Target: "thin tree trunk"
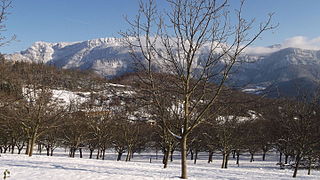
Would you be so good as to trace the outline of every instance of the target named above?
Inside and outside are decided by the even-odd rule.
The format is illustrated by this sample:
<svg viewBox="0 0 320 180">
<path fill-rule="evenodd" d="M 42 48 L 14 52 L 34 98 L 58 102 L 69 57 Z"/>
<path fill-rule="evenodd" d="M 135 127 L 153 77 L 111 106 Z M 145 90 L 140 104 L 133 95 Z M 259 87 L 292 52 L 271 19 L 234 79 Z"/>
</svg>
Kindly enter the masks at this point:
<svg viewBox="0 0 320 180">
<path fill-rule="evenodd" d="M 77 148 L 74 148 L 73 152 L 73 156 L 72 156 L 74 159 L 75 155 Z"/>
<path fill-rule="evenodd" d="M 297 172 L 299 167 L 300 160 L 301 158 L 300 157 L 300 153 L 298 153 L 296 157 L 296 163 L 293 176 L 295 178 L 297 176 Z"/>
<path fill-rule="evenodd" d="M 254 153 L 250 153 L 251 155 L 250 162 L 253 162 L 254 160 Z"/>
<path fill-rule="evenodd" d="M 33 155 L 33 151 L 34 145 L 36 141 L 36 138 L 37 132 L 34 132 L 31 138 L 31 142 L 30 140 L 31 144 L 29 144 L 29 149 L 28 156 L 32 156 Z"/>
<path fill-rule="evenodd" d="M 82 152 L 82 148 L 79 148 L 80 159 L 81 158 L 83 157 Z"/>
<path fill-rule="evenodd" d="M 100 152 L 100 148 L 98 148 L 96 159 L 99 159 Z"/>
<path fill-rule="evenodd" d="M 76 149 L 75 147 L 71 147 L 70 150 L 70 157 L 74 158 L 75 157 L 75 153 Z"/>
<path fill-rule="evenodd" d="M 20 147 L 22 148 L 18 148 L 18 154 L 21 154 L 21 152 L 24 146 Z"/>
<path fill-rule="evenodd" d="M 73 149 L 75 148 L 71 147 L 70 150 L 70 156 L 72 159 L 73 155 Z"/>
<path fill-rule="evenodd" d="M 213 152 L 211 151 L 209 152 L 208 163 L 211 163 L 213 158 Z"/>
<path fill-rule="evenodd" d="M 38 151 L 41 156 L 42 151 L 42 147 L 41 143 L 38 143 Z"/>
<path fill-rule="evenodd" d="M 92 157 L 94 149 L 90 149 L 90 154 L 89 159 L 92 159 Z"/>
<path fill-rule="evenodd" d="M 14 151 L 15 147 L 14 142 L 11 147 L 11 154 L 14 154 Z"/>
<path fill-rule="evenodd" d="M 239 159 L 240 153 L 238 151 L 236 154 L 237 158 L 236 163 L 238 166 L 239 168 Z"/>
<path fill-rule="evenodd" d="M 5 146 L 4 149 L 4 153 L 6 153 L 8 149 L 8 146 Z"/>
<path fill-rule="evenodd" d="M 173 155 L 174 151 L 171 147 L 170 156 L 170 161 L 173 162 Z"/>
<path fill-rule="evenodd" d="M 181 168 L 181 178 L 183 179 L 187 179 L 187 135 L 183 135 L 181 141 Z"/>
<path fill-rule="evenodd" d="M 102 160 L 106 159 L 105 158 L 105 149 L 103 149 L 102 152 Z"/>
<path fill-rule="evenodd" d="M 265 161 L 266 153 L 266 151 L 263 151 L 263 153 L 262 160 Z"/>
<path fill-rule="evenodd" d="M 127 156 L 126 157 L 126 161 L 125 159 L 126 163 L 128 161 L 130 161 L 131 151 L 131 150 L 132 149 L 128 148 Z"/>
<path fill-rule="evenodd" d="M 165 164 L 167 151 L 165 150 L 164 149 L 163 154 L 162 163 Z"/>
<path fill-rule="evenodd" d="M 227 153 L 223 152 L 223 158 L 221 166 L 221 168 L 224 168 L 226 158 L 226 154 Z"/>
<path fill-rule="evenodd" d="M 192 149 L 190 149 L 190 160 L 193 160 L 194 158 L 194 154 Z"/>
<path fill-rule="evenodd" d="M 167 148 L 169 149 L 165 150 L 165 153 L 163 159 L 164 168 L 167 168 L 169 159 L 169 154 L 171 151 L 171 145 L 167 145 L 169 146 Z"/>
<path fill-rule="evenodd" d="M 29 145 L 32 143 L 30 141 L 32 140 L 30 139 L 29 138 L 27 142 L 25 154 L 28 155 L 29 151 Z"/>
<path fill-rule="evenodd" d="M 50 154 L 50 148 L 48 147 L 46 147 L 47 155 L 48 157 Z"/>
<path fill-rule="evenodd" d="M 50 157 L 51 156 L 53 156 L 54 148 L 51 147 Z"/>
<path fill-rule="evenodd" d="M 196 164 L 198 156 L 198 150 L 195 151 L 194 164 Z"/>
<path fill-rule="evenodd" d="M 288 159 L 289 155 L 287 154 L 285 154 L 285 164 L 289 163 L 288 162 Z"/>
<path fill-rule="evenodd" d="M 282 152 L 280 152 L 279 159 L 279 163 L 282 163 Z"/>
<path fill-rule="evenodd" d="M 127 155 L 128 157 L 128 161 L 131 161 L 131 157 L 132 151 L 131 148 Z"/>
<path fill-rule="evenodd" d="M 70 147 L 69 150 L 69 157 L 72 157 L 72 147 Z"/>
<path fill-rule="evenodd" d="M 126 161 L 125 159 L 126 163 L 128 161 L 129 151 L 128 150 L 126 157 Z"/>
<path fill-rule="evenodd" d="M 231 153 L 227 153 L 226 155 L 224 167 L 226 170 L 228 168 L 228 164 L 229 154 Z"/>
<path fill-rule="evenodd" d="M 227 152 L 223 152 L 223 159 L 222 163 L 221 168 L 227 168 L 227 166 L 229 155 L 231 153 Z"/>
<path fill-rule="evenodd" d="M 122 152 L 118 152 L 117 161 L 120 161 L 123 153 Z"/>
<path fill-rule="evenodd" d="M 311 172 L 312 158 L 310 157 L 307 159 L 309 160 L 308 167 L 308 175 L 312 174 L 311 173 Z"/>
<path fill-rule="evenodd" d="M 70 147 L 69 150 L 69 157 L 72 157 L 72 147 Z"/>
</svg>

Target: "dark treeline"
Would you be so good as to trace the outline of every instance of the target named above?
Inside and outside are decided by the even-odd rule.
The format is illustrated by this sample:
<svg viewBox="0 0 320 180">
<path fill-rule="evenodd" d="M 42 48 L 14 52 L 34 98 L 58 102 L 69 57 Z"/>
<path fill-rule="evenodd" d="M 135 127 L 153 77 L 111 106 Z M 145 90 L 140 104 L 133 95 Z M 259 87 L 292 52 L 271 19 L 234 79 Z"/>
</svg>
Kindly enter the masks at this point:
<svg viewBox="0 0 320 180">
<path fill-rule="evenodd" d="M 61 88 L 66 89 L 72 91 L 88 91 L 93 88 L 94 84 L 97 84 L 98 82 L 103 83 L 105 79 L 91 71 L 87 70 L 85 71 L 65 69 L 57 68 L 53 66 L 41 64 L 34 63 L 18 62 L 10 62 L 6 61 L 2 55 L 0 55 L 1 71 L 1 84 L 3 87 L 4 83 L 10 83 L 13 85 L 19 85 L 37 83 L 47 87 L 54 88 Z"/>
<path fill-rule="evenodd" d="M 105 159 L 106 149 L 114 149 L 117 153 L 117 160 L 131 161 L 135 154 L 145 150 L 162 151 L 164 168 L 168 167 L 175 151 L 180 151 L 179 138 L 175 135 L 181 125 L 180 117 L 176 117 L 174 111 L 182 111 L 175 91 L 167 91 L 159 103 L 169 111 L 162 111 L 158 108 L 154 108 L 152 99 L 141 90 L 143 85 L 135 82 L 135 74 L 124 76 L 116 79 L 111 82 L 126 84 L 127 86 L 112 87 L 107 85 L 107 81 L 89 72 L 82 72 L 74 70 L 63 70 L 41 64 L 34 64 L 19 62 L 12 63 L 6 61 L 2 58 L 0 62 L 0 153 L 15 153 L 32 155 L 36 148 L 51 157 L 57 147 L 69 148 L 69 157 L 75 157 L 77 151 L 82 159 L 84 149 L 89 151 L 89 158 Z M 319 99 L 315 96 L 312 101 L 280 99 L 268 99 L 253 95 L 250 95 L 224 88 L 222 94 L 219 99 L 204 117 L 205 121 L 190 134 L 187 144 L 189 157 L 196 165 L 199 152 L 208 152 L 208 163 L 213 163 L 213 153 L 221 153 L 223 157 L 221 168 L 227 168 L 230 157 L 236 159 L 236 163 L 240 166 L 240 156 L 247 152 L 251 155 L 250 162 L 254 161 L 258 153 L 262 153 L 262 160 L 266 160 L 270 151 L 279 151 L 279 167 L 293 167 L 295 177 L 299 168 L 308 168 L 310 173 L 311 168 L 319 168 L 320 144 Z M 91 93 L 85 102 L 76 101 L 65 104 L 60 100 L 53 97 L 52 89 L 57 89 Z M 159 79 L 164 79 L 168 81 L 159 80 L 159 84 L 172 83 L 170 75 L 158 74 Z M 132 92 L 126 94 L 126 90 Z"/>
</svg>

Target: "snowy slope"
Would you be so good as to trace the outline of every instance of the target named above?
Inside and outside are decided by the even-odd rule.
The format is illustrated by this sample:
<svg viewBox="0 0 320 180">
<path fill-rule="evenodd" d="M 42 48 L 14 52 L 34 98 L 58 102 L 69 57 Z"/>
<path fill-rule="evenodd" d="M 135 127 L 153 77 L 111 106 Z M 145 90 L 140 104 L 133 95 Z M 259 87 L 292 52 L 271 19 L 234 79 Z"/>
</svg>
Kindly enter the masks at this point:
<svg viewBox="0 0 320 180">
<path fill-rule="evenodd" d="M 179 161 L 177 155 L 174 160 L 167 169 L 162 169 L 161 158 L 156 159 L 154 154 L 138 154 L 131 162 L 115 161 L 116 154 L 111 152 L 107 154 L 108 160 L 86 159 L 86 154 L 84 159 L 76 158 L 68 158 L 66 153 L 62 151 L 58 156 L 49 157 L 42 155 L 37 155 L 30 157 L 25 155 L 7 154 L 1 154 L 0 161 L 0 168 L 1 174 L 5 169 L 9 170 L 11 175 L 7 180 L 43 180 L 47 179 L 54 180 L 86 180 L 90 179 L 99 180 L 111 179 L 128 180 L 133 179 L 137 180 L 158 179 L 179 179 L 180 171 Z M 213 165 L 206 162 L 207 154 L 203 153 L 199 158 L 195 166 L 192 161 L 188 160 L 189 179 L 205 180 L 210 179 L 228 179 L 237 180 L 235 179 L 250 180 L 264 179 L 268 180 L 285 179 L 291 180 L 293 171 L 288 169 L 282 170 L 277 166 L 275 161 L 270 160 L 265 162 L 261 161 L 257 157 L 256 161 L 249 163 L 249 156 L 243 156 L 240 162 L 240 167 L 235 166 L 233 158 L 230 160 L 228 169 L 220 169 L 221 156 L 217 154 L 214 158 Z M 314 171 L 308 176 L 306 170 L 299 170 L 297 179 L 319 179 L 320 171 Z M 151 164 L 149 160 L 150 156 L 153 159 Z M 269 155 L 267 158 L 271 158 Z"/>
</svg>

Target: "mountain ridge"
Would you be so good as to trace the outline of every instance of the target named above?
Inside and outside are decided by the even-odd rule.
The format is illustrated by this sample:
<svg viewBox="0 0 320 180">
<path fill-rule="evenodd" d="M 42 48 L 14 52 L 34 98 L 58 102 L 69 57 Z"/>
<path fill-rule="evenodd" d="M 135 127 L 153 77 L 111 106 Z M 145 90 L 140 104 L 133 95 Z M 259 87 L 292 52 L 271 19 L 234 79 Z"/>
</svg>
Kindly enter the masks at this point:
<svg viewBox="0 0 320 180">
<path fill-rule="evenodd" d="M 23 51 L 6 55 L 6 58 L 13 61 L 23 61 L 49 64 L 66 69 L 70 69 L 91 70 L 103 76 L 110 78 L 116 77 L 127 73 L 135 71 L 134 62 L 131 58 L 129 48 L 123 43 L 121 38 L 108 37 L 84 41 L 51 43 L 39 41 L 34 43 L 31 47 Z M 257 61 L 254 63 L 239 64 L 234 68 L 240 71 L 231 78 L 232 82 L 241 86 L 249 84 L 252 87 L 263 87 L 268 88 L 268 86 L 293 81 L 296 79 L 305 79 L 309 82 L 313 82 L 314 86 L 318 86 L 320 75 L 320 51 L 289 47 L 283 47 L 278 44 L 267 47 L 271 50 L 269 53 L 256 53 L 252 49 L 239 58 L 249 61 Z"/>
</svg>

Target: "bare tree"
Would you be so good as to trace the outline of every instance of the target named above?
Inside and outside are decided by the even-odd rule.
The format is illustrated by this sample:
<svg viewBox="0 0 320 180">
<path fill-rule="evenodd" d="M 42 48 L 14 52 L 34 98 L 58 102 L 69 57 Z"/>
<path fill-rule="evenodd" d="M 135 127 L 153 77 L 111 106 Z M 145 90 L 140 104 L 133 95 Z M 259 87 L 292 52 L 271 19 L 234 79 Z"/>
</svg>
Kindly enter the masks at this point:
<svg viewBox="0 0 320 180">
<path fill-rule="evenodd" d="M 22 82 L 21 80 L 14 71 L 12 63 L 6 60 L 5 60 L 4 56 L 0 54 L 0 108 L 5 108 L 5 107 L 10 105 L 15 102 L 22 99 L 22 91 L 21 93 L 22 86 Z"/>
<path fill-rule="evenodd" d="M 197 162 L 198 156 L 199 153 L 207 150 L 207 144 L 206 139 L 207 139 L 205 134 L 203 132 L 203 127 L 199 126 L 190 134 L 190 136 L 188 144 L 191 157 L 191 158 L 189 159 L 194 160 L 194 164 L 198 163 Z"/>
<path fill-rule="evenodd" d="M 148 112 L 152 114 L 152 119 L 156 121 L 156 134 L 158 139 L 159 137 L 159 141 L 157 142 L 160 146 L 163 152 L 163 161 L 164 168 L 167 168 L 169 160 L 169 158 L 170 158 L 172 162 L 172 155 L 175 149 L 178 145 L 178 142 L 168 129 L 179 129 L 180 125 L 179 120 L 178 122 L 176 118 L 172 112 L 173 111 L 177 110 L 177 108 L 172 108 L 172 104 L 170 102 L 170 96 L 172 96 L 172 94 L 167 93 L 162 95 L 163 97 L 160 103 L 162 108 L 155 108 L 152 104 L 152 100 L 149 99 L 150 105 L 149 103 Z M 164 123 L 164 119 L 166 119 L 168 123 L 164 124 Z M 170 111 L 166 111 L 165 109 L 171 109 Z M 171 152 L 171 158 L 169 157 Z M 159 83 L 161 83 L 160 80 Z"/>
<path fill-rule="evenodd" d="M 281 139 L 290 148 L 295 157 L 295 160 L 293 177 L 296 177 L 301 161 L 305 158 L 311 157 L 318 144 L 318 135 L 319 127 L 317 126 L 319 113 L 318 108 L 319 104 L 317 99 L 317 103 L 308 102 L 306 99 L 303 99 L 299 101 L 294 101 L 290 100 L 284 101 L 284 103 L 279 109 L 280 118 L 279 119 L 278 125 L 281 126 L 282 134 L 286 134 L 287 139 Z"/>
<path fill-rule="evenodd" d="M 29 91 L 25 95 L 27 99 L 23 102 L 19 102 L 14 106 L 15 116 L 14 118 L 21 119 L 21 124 L 24 128 L 28 137 L 29 142 L 28 143 L 28 155 L 32 156 L 33 152 L 33 148 L 35 143 L 40 136 L 47 132 L 52 128 L 58 126 L 59 120 L 65 114 L 65 109 L 59 105 L 59 103 L 52 98 L 52 93 L 47 89 L 36 89 L 32 88 L 25 91 Z"/>
<path fill-rule="evenodd" d="M 220 148 L 219 148 L 223 155 L 223 159 L 222 163 L 221 168 L 227 168 L 229 155 L 232 151 L 233 150 L 237 148 L 237 143 L 239 140 L 238 136 L 242 136 L 241 135 L 237 130 L 239 129 L 239 117 L 237 116 L 230 117 L 232 116 L 228 116 L 224 117 L 221 117 L 215 129 L 217 131 L 218 135 L 217 137 L 219 145 Z"/>
<path fill-rule="evenodd" d="M 11 85 L 13 84 L 8 81 L 12 78 L 12 74 L 7 68 L 10 63 L 4 60 L 6 59 L 4 57 L 1 53 L 0 56 L 0 64 L 1 62 L 0 69 L 1 73 L 0 78 L 0 90 L 1 88 L 0 95 L 0 107 L 1 107 L 6 104 L 2 102 L 4 97 L 7 101 L 8 97 L 8 90 L 11 91 L 13 86 Z M 11 7 L 12 1 L 10 0 L 0 0 L 0 47 L 1 47 L 7 44 L 16 38 L 13 36 L 10 38 L 9 39 L 3 35 L 2 36 L 2 32 L 6 31 L 6 27 L 5 22 L 9 13 L 8 11 Z M 7 91 L 7 93 L 3 94 L 3 90 Z"/>
<path fill-rule="evenodd" d="M 40 137 L 39 136 L 39 140 L 40 144 L 44 145 L 45 148 L 47 152 L 47 156 L 53 156 L 53 153 L 56 148 L 60 146 L 61 146 L 62 138 L 63 138 L 61 134 L 62 134 L 62 125 L 61 127 L 62 122 L 60 121 L 57 126 L 51 128 L 45 133 Z"/>
<path fill-rule="evenodd" d="M 2 35 L 1 31 L 2 32 L 6 31 L 6 27 L 5 22 L 7 19 L 8 14 L 9 16 L 9 11 L 8 11 L 12 6 L 12 0 L 0 0 L 0 48 L 1 47 L 5 45 L 6 45 L 17 38 L 16 37 L 14 34 L 13 36 L 9 38 L 3 35 Z"/>
<path fill-rule="evenodd" d="M 271 24 L 271 14 L 265 23 L 261 23 L 256 32 L 252 32 L 252 28 L 255 24 L 253 19 L 248 21 L 242 17 L 243 1 L 233 17 L 230 13 L 227 0 L 201 0 L 197 1 L 187 0 L 167 0 L 168 8 L 164 12 L 158 9 L 154 0 L 149 0 L 146 4 L 141 1 L 139 12 L 134 21 L 127 20 L 132 27 L 126 32 L 122 33 L 128 46 L 132 52 L 132 56 L 138 63 L 138 67 L 145 72 L 141 80 L 148 85 L 148 90 L 156 106 L 161 109 L 161 103 L 158 103 L 162 97 L 160 91 L 174 91 L 178 93 L 173 104 L 177 107 L 181 107 L 181 111 L 177 114 L 181 126 L 178 132 L 168 129 L 180 141 L 181 149 L 181 178 L 187 179 L 187 138 L 194 128 L 204 121 L 203 117 L 217 99 L 233 67 L 238 61 L 238 56 L 264 32 L 274 28 Z M 155 81 L 155 70 L 168 72 L 173 76 L 173 80 L 168 87 L 160 88 Z M 229 18 L 235 18 L 235 24 L 230 23 Z M 214 89 L 209 83 L 214 82 L 217 84 Z"/>
<path fill-rule="evenodd" d="M 258 133 L 259 133 L 256 127 L 257 120 L 246 121 L 246 129 L 247 131 L 244 137 L 245 139 L 245 143 L 244 143 L 246 148 L 249 152 L 251 157 L 250 158 L 250 162 L 253 162 L 254 160 L 254 156 L 260 149 L 260 138 Z"/>
<path fill-rule="evenodd" d="M 82 157 L 82 149 L 84 145 L 84 144 L 87 140 L 89 131 L 88 130 L 87 118 L 88 118 L 85 112 L 81 111 L 77 111 L 70 114 L 66 117 L 63 126 L 63 131 L 62 129 L 63 134 L 64 144 L 68 147 L 70 148 L 69 155 L 69 157 L 75 158 L 75 153 L 78 149 L 79 150 L 80 156 L 81 159 Z"/>
<path fill-rule="evenodd" d="M 89 142 L 89 145 L 91 141 L 91 145 L 92 149 L 94 147 L 98 148 L 98 151 L 101 151 L 102 160 L 106 159 L 105 158 L 105 153 L 106 149 L 110 147 L 111 145 L 113 130 L 111 124 L 111 120 L 110 112 L 106 111 L 107 112 L 101 112 L 96 114 L 92 114 L 89 116 L 88 123 L 89 130 L 88 135 L 92 138 L 88 138 Z M 90 149 L 90 158 L 92 158 L 92 152 Z M 98 155 L 97 158 L 99 157 Z"/>
</svg>

